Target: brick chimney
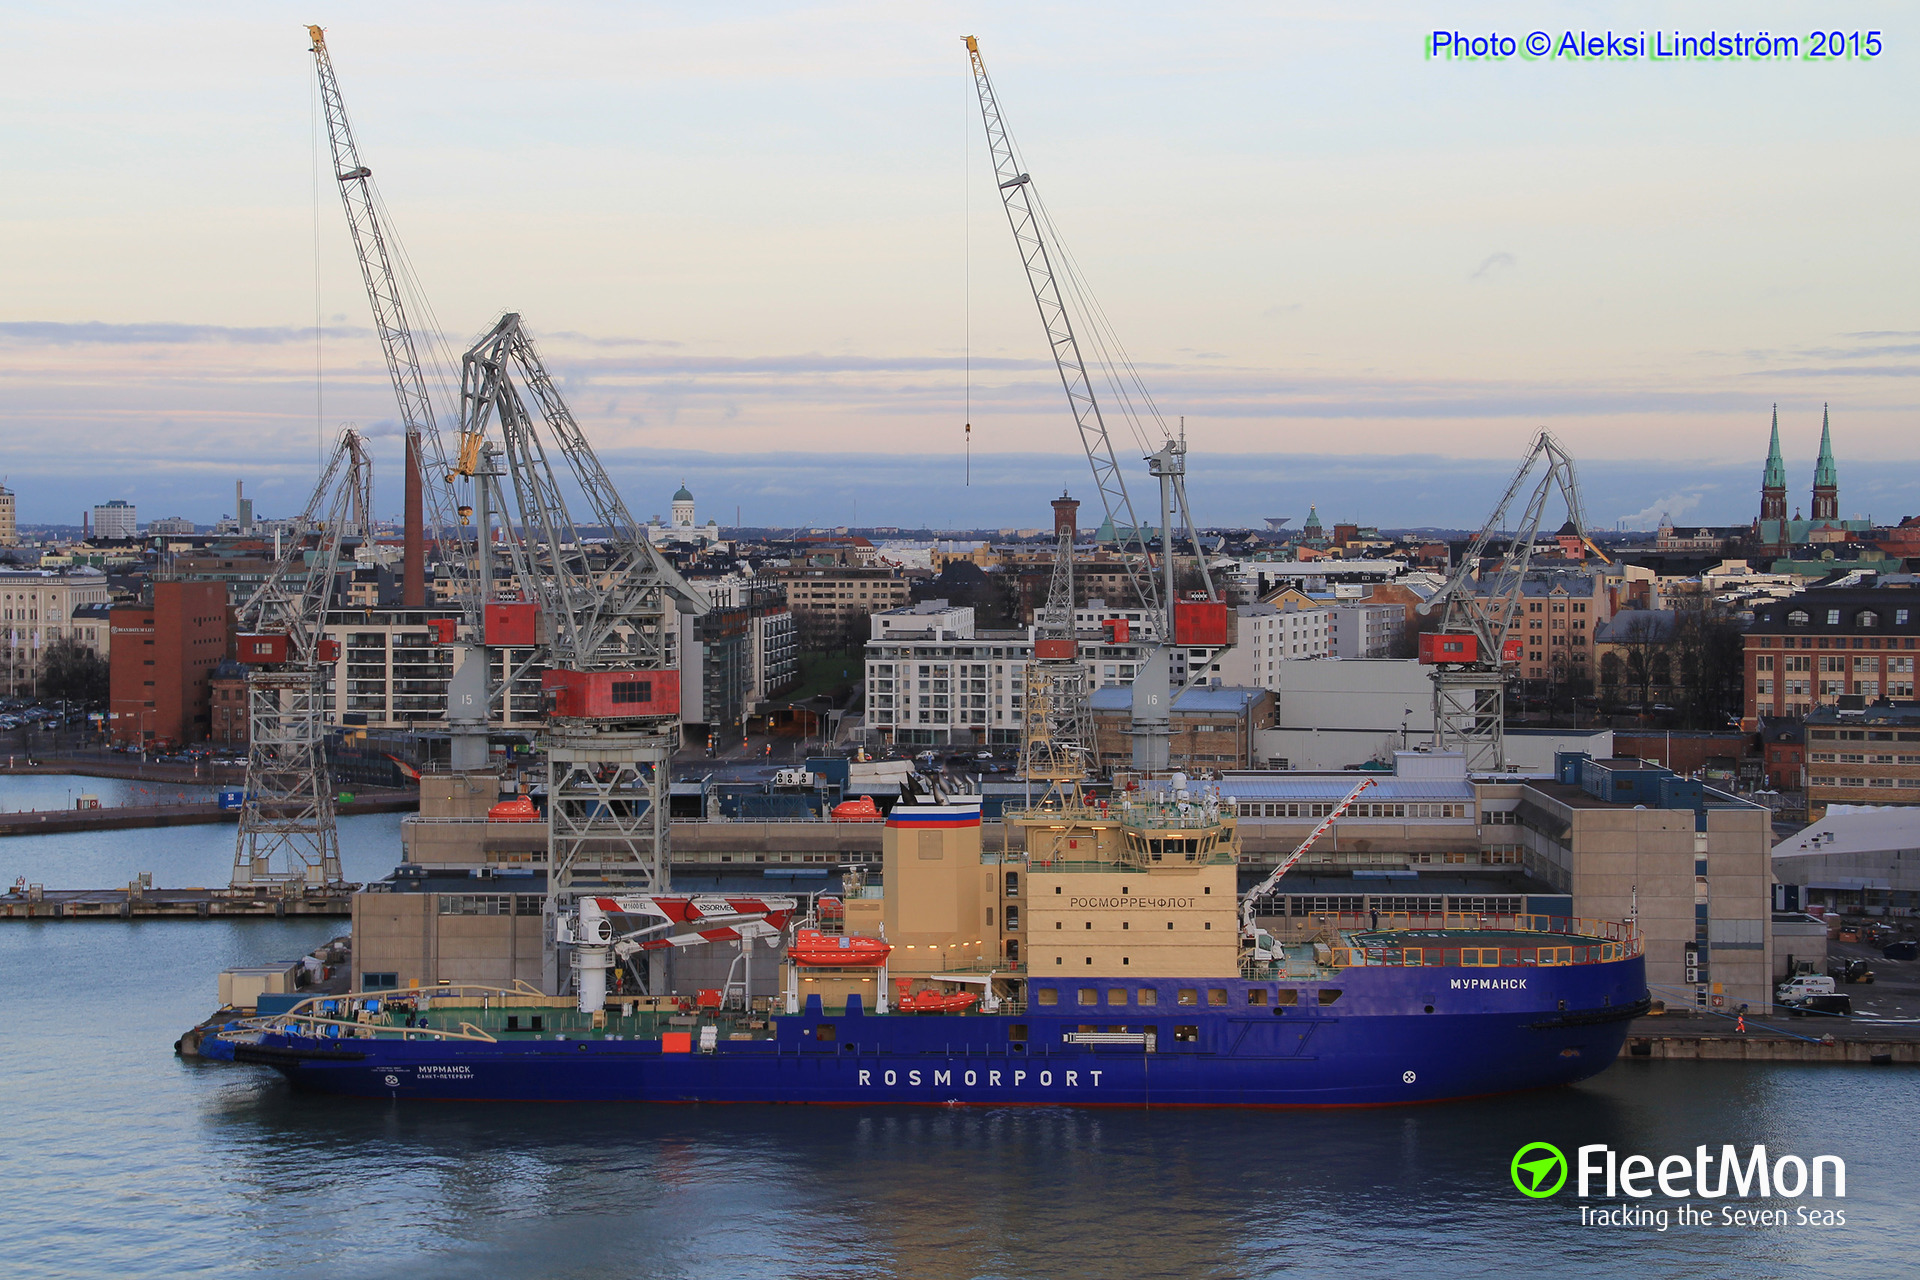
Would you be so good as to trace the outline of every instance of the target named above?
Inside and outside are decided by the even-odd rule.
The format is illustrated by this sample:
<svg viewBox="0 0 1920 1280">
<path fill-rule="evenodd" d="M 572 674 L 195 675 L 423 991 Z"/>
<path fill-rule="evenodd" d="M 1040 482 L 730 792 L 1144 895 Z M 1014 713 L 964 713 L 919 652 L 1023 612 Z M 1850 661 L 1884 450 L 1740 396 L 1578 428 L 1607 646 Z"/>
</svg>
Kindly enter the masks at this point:
<svg viewBox="0 0 1920 1280">
<path fill-rule="evenodd" d="M 417 438 L 410 434 L 406 438 L 405 460 L 402 583 L 402 606 L 408 608 L 422 608 L 426 606 L 423 503 L 422 480 Z"/>
</svg>

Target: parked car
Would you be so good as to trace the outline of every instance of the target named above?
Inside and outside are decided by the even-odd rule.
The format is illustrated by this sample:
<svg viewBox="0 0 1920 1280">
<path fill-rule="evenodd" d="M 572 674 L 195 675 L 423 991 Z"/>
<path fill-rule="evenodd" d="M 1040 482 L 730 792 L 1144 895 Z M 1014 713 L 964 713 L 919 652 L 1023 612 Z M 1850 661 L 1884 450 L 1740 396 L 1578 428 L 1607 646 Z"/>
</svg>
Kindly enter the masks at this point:
<svg viewBox="0 0 1920 1280">
<path fill-rule="evenodd" d="M 1829 1016 L 1850 1016 L 1852 1012 L 1850 996 L 1830 993 L 1809 995 L 1786 1006 L 1794 1016 L 1806 1016 L 1810 1014 Z"/>
<path fill-rule="evenodd" d="M 1881 949 L 1884 959 L 1899 961 L 1912 961 L 1920 958 L 1920 944 L 1913 940 L 1901 940 L 1884 943 Z"/>
</svg>

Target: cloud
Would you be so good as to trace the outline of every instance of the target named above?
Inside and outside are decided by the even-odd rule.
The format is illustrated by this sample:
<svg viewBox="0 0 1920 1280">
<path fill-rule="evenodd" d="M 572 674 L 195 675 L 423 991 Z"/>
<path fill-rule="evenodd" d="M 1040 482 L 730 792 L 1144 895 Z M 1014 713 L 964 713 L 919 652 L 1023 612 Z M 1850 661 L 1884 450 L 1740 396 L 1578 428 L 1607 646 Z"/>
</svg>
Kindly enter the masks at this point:
<svg viewBox="0 0 1920 1280">
<path fill-rule="evenodd" d="M 1699 491 L 1674 493 L 1656 500 L 1639 511 L 1620 517 L 1620 524 L 1628 528 L 1637 530 L 1655 528 L 1663 517 L 1677 522 L 1690 511 L 1699 506 L 1703 495 Z"/>
<path fill-rule="evenodd" d="M 311 342 L 315 333 L 312 327 L 239 327 L 162 322 L 127 324 L 22 321 L 0 323 L 0 341 L 18 345 L 57 346 L 88 345 L 173 345 L 227 343 L 246 345 L 268 345 Z M 325 337 L 365 337 L 373 331 L 362 327 L 323 328 Z"/>
<path fill-rule="evenodd" d="M 1498 268 L 1512 269 L 1517 268 L 1517 259 L 1510 253 L 1501 250 L 1490 255 L 1470 274 L 1469 279 L 1479 279 L 1488 278 L 1491 272 Z"/>
<path fill-rule="evenodd" d="M 619 336 L 602 337 L 571 330 L 555 331 L 551 336 L 555 339 L 569 342 L 601 347 L 640 346 L 653 346 L 669 348 L 679 348 L 684 346 L 683 341 Z"/>
</svg>

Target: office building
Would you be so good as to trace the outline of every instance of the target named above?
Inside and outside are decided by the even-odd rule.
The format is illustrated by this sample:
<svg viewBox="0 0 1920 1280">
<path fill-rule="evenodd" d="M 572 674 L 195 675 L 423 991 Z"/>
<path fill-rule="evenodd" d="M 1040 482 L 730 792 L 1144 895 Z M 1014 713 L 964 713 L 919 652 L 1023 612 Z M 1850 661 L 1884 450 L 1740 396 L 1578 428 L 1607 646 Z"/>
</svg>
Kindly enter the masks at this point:
<svg viewBox="0 0 1920 1280">
<path fill-rule="evenodd" d="M 162 581 L 153 583 L 149 598 L 144 602 L 114 606 L 111 611 L 110 700 L 109 724 L 114 741 L 145 747 L 206 741 L 211 731 L 209 684 L 213 671 L 228 655 L 231 615 L 223 585 L 211 582 Z"/>
<path fill-rule="evenodd" d="M 92 536 L 99 539 L 132 539 L 138 536 L 137 510 L 133 504 L 117 499 L 92 507 Z"/>
</svg>

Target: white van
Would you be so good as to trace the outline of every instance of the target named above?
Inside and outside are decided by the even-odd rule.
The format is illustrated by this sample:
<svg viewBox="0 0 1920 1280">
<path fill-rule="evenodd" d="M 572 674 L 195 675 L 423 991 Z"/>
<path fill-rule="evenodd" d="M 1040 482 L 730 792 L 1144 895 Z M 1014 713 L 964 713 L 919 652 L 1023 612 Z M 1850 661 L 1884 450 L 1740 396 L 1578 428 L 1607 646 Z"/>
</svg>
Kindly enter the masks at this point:
<svg viewBox="0 0 1920 1280">
<path fill-rule="evenodd" d="M 1815 995 L 1830 995 L 1835 993 L 1836 985 L 1833 977 L 1825 975 L 1803 974 L 1779 985 L 1776 989 L 1776 999 L 1785 1002 L 1791 1002 Z"/>
</svg>

